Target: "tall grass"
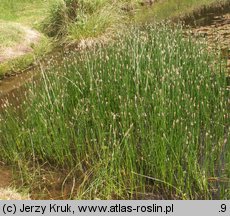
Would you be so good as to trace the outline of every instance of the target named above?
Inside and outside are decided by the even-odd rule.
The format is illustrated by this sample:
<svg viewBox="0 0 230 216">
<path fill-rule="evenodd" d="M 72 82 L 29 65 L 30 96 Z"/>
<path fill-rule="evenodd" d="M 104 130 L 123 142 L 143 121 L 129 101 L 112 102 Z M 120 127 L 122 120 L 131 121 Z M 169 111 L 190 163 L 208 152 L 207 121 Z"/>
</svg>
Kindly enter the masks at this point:
<svg viewBox="0 0 230 216">
<path fill-rule="evenodd" d="M 43 23 L 43 28 L 45 33 L 51 37 L 55 37 L 59 39 L 67 38 L 73 40 L 78 40 L 84 38 L 91 37 L 95 37 L 103 33 L 110 28 L 110 29 L 121 21 L 125 21 L 121 10 L 121 6 L 123 1 L 101 0 L 96 0 L 92 1 L 86 0 L 63 0 L 59 1 L 56 1 L 50 9 L 50 13 Z"/>
<path fill-rule="evenodd" d="M 218 198 L 222 199 L 229 198 L 229 144 L 228 140 L 229 130 L 226 84 L 223 65 L 215 60 L 217 57 L 207 52 L 203 43 L 195 43 L 189 38 L 184 38 L 180 27 L 170 27 L 164 24 L 158 24 L 146 27 L 141 30 L 135 28 L 126 36 L 121 36 L 118 41 L 105 48 L 101 47 L 82 52 L 72 52 L 65 57 L 64 65 L 59 67 L 53 66 L 47 71 L 42 70 L 42 79 L 38 86 L 30 86 L 28 98 L 22 105 L 18 116 L 18 109 L 8 108 L 1 113 L 0 132 L 0 160 L 23 166 L 29 166 L 46 163 L 68 170 L 76 175 L 79 185 L 77 198 L 99 198 L 103 199 L 120 198 L 137 198 L 141 194 L 151 192 L 155 195 L 161 195 L 165 198 L 204 199 Z"/>
<path fill-rule="evenodd" d="M 122 28 L 126 28 L 126 23 L 138 23 L 155 20 L 161 20 L 192 12 L 192 10 L 197 9 L 204 5 L 210 5 L 213 3 L 224 3 L 228 1 L 224 0 L 162 0 L 154 1 L 154 4 L 149 4 L 147 0 L 56 0 L 54 4 L 50 8 L 50 13 L 43 23 L 44 32 L 50 36 L 63 39 L 67 39 L 71 41 L 83 39 L 90 37 L 96 37 L 106 32 L 116 32 Z"/>
</svg>

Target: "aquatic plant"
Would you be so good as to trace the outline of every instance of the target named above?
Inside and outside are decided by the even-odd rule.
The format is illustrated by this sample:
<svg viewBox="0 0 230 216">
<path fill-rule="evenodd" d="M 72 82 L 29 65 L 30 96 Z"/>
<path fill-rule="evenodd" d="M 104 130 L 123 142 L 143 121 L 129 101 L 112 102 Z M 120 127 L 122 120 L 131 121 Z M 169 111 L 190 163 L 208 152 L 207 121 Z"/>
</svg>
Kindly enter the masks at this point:
<svg viewBox="0 0 230 216">
<path fill-rule="evenodd" d="M 196 199 L 201 198 L 229 198 L 228 183 L 220 183 L 229 177 L 229 115 L 227 109 L 228 94 L 226 90 L 225 68 L 222 62 L 217 60 L 217 56 L 207 52 L 204 42 L 196 42 L 190 37 L 185 38 L 180 26 L 173 26 L 163 23 L 138 28 L 134 28 L 126 35 L 121 35 L 117 41 L 105 47 L 99 45 L 84 51 L 73 51 L 65 55 L 63 65 L 56 66 L 55 60 L 50 60 L 50 69 L 43 70 L 41 65 L 42 78 L 38 85 L 30 85 L 27 99 L 21 106 L 20 116 L 15 108 L 7 109 L 1 113 L 0 134 L 0 159 L 9 163 L 24 166 L 41 165 L 47 163 L 53 166 L 66 169 L 75 174 L 79 184 L 77 198 L 99 198 L 103 199 L 120 198 L 137 198 L 148 192 L 168 198 Z"/>
</svg>

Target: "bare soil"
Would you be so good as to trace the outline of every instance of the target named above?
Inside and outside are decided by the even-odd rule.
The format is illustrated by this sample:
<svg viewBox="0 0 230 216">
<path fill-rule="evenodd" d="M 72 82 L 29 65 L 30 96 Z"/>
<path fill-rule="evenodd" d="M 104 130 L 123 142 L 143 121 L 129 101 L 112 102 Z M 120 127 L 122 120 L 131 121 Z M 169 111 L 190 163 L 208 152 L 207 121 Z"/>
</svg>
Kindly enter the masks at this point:
<svg viewBox="0 0 230 216">
<path fill-rule="evenodd" d="M 5 61 L 11 60 L 24 55 L 28 53 L 33 51 L 33 46 L 39 42 L 41 36 L 40 33 L 35 30 L 29 28 L 24 26 L 20 26 L 21 29 L 25 32 L 25 36 L 22 42 L 19 44 L 13 47 L 5 48 L 4 50 L 0 50 L 0 63 L 2 63 Z"/>
<path fill-rule="evenodd" d="M 3 187 L 9 187 L 11 185 L 12 181 L 12 172 L 4 166 L 0 166 L 0 188 Z"/>
<path fill-rule="evenodd" d="M 12 187 L 13 177 L 11 169 L 6 167 L 7 166 L 0 165 L 0 200 L 18 200 L 29 199 L 29 196 L 23 196 L 15 191 Z"/>
</svg>

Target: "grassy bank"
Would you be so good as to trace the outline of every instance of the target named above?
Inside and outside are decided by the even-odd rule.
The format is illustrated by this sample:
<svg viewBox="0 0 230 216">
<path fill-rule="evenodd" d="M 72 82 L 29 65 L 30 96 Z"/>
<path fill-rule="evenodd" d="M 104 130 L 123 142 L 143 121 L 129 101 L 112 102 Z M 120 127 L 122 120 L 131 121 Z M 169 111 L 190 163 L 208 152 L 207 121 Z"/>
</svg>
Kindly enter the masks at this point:
<svg viewBox="0 0 230 216">
<path fill-rule="evenodd" d="M 44 164 L 69 171 L 69 175 L 74 176 L 74 184 L 77 191 L 76 198 L 99 199 L 124 198 L 135 198 L 148 192 L 168 198 L 196 199 L 201 198 L 209 199 L 213 198 L 226 199 L 230 196 L 228 183 L 223 183 L 229 176 L 229 143 L 226 142 L 228 130 L 227 94 L 225 90 L 226 84 L 224 67 L 211 55 L 205 51 L 205 45 L 199 42 L 195 43 L 190 38 L 184 39 L 181 28 L 171 27 L 166 24 L 156 24 L 139 30 L 134 28 L 127 36 L 122 35 L 116 42 L 105 48 L 100 47 L 87 51 L 69 54 L 65 58 L 65 62 L 62 66 L 52 68 L 48 71 L 42 71 L 42 82 L 37 86 L 31 84 L 27 100 L 22 104 L 20 115 L 17 108 L 7 109 L 1 112 L 0 133 L 0 160 L 18 166 L 20 170 L 30 170 L 24 178 L 29 181 L 29 173 L 35 176 L 40 174 L 36 172 L 36 167 L 40 167 Z"/>
<path fill-rule="evenodd" d="M 188 13 L 202 5 L 209 5 L 214 2 L 220 2 L 216 0 L 159 0 L 151 6 L 147 4 L 140 4 L 147 1 L 142 0 L 96 0 L 92 1 L 86 0 L 21 0 L 1 0 L 0 8 L 1 12 L 0 17 L 1 22 L 0 35 L 1 47 L 13 46 L 24 42 L 23 33 L 16 23 L 34 28 L 48 36 L 43 38 L 38 45 L 34 47 L 34 52 L 19 58 L 13 60 L 7 61 L 0 65 L 0 76 L 2 77 L 6 74 L 10 74 L 21 70 L 32 64 L 35 58 L 39 58 L 46 52 L 50 51 L 51 47 L 49 43 L 48 37 L 59 40 L 55 45 L 60 45 L 60 43 L 75 43 L 82 39 L 99 37 L 105 35 L 110 38 L 119 31 L 124 30 L 132 23 L 139 23 L 149 21 L 166 19 L 175 16 Z M 225 3 L 225 0 L 220 1 Z"/>
<path fill-rule="evenodd" d="M 20 46 L 26 40 L 24 28 L 33 28 L 41 32 L 41 40 L 39 40 L 39 43 L 32 43 L 27 49 L 33 48 L 33 52 L 28 53 L 15 59 L 11 59 L 0 63 L 0 78 L 7 74 L 20 71 L 24 69 L 34 62 L 34 58 L 38 58 L 42 56 L 45 52 L 49 51 L 50 47 L 50 43 L 48 38 L 42 35 L 40 25 L 41 21 L 46 17 L 48 13 L 48 9 L 56 0 L 51 0 L 47 1 L 43 0 L 0 0 L 0 44 L 0 54 L 4 53 L 7 48 Z"/>
<path fill-rule="evenodd" d="M 84 39 L 90 37 L 96 37 L 109 31 L 116 32 L 124 28 L 129 24 L 134 22 L 136 23 L 149 22 L 157 20 L 158 21 L 165 19 L 170 19 L 170 18 L 192 13 L 194 10 L 198 10 L 202 6 L 208 6 L 214 3 L 218 4 L 221 3 L 227 3 L 227 0 L 160 0 L 156 1 L 152 4 L 148 3 L 150 1 L 142 0 L 96 0 L 92 1 L 84 0 L 67 0 L 65 1 L 57 1 L 52 7 L 49 15 L 44 23 L 44 30 L 48 35 L 66 39 L 70 41 Z"/>
<path fill-rule="evenodd" d="M 34 27 L 40 24 L 41 21 L 46 17 L 48 12 L 48 8 L 56 1 L 59 1 L 57 0 L 47 0 L 49 1 L 43 0 L 0 0 L 0 9 L 1 11 L 0 16 L 0 20 L 2 20 L 20 23 L 25 25 Z"/>
</svg>

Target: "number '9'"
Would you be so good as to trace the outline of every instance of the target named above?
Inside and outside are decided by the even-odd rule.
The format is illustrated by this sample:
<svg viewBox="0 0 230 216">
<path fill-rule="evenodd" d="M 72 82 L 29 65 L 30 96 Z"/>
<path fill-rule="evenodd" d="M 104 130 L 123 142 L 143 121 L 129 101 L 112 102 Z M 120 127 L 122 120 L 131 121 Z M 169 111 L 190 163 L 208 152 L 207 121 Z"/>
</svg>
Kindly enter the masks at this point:
<svg viewBox="0 0 230 216">
<path fill-rule="evenodd" d="M 226 204 L 222 204 L 221 207 L 221 212 L 226 212 L 227 209 Z"/>
</svg>

